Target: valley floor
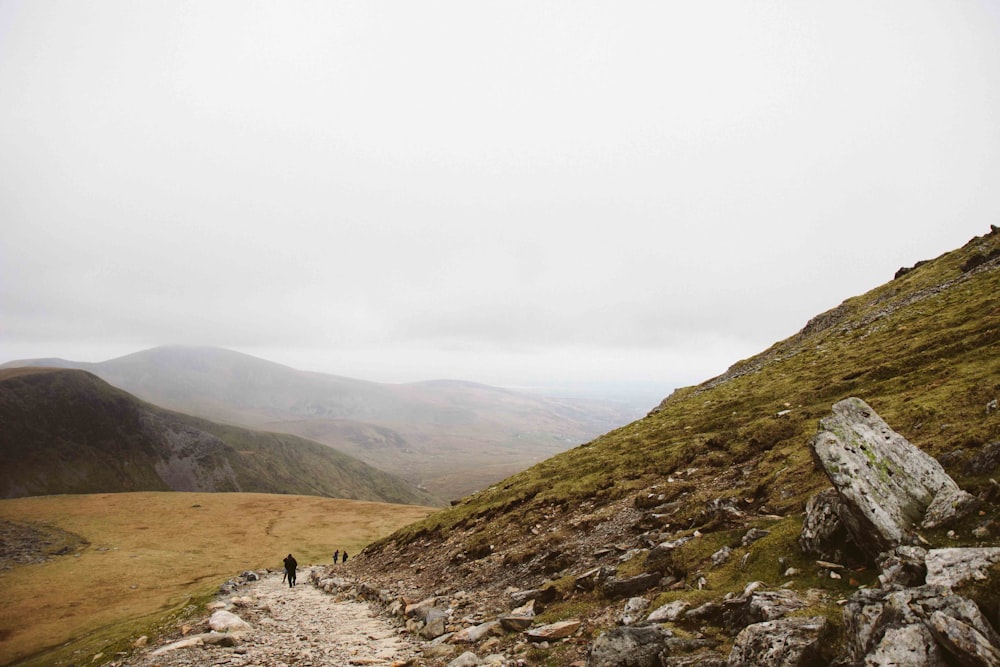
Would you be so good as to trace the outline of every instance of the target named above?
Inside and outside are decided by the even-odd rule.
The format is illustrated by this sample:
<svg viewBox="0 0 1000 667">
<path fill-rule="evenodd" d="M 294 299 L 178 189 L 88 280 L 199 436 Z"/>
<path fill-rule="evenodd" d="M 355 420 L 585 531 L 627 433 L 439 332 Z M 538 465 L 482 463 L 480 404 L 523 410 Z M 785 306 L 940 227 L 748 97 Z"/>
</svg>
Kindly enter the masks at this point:
<svg viewBox="0 0 1000 667">
<path fill-rule="evenodd" d="M 164 638 L 163 644 L 147 647 L 124 661 L 112 663 L 126 667 L 189 667 L 193 665 L 243 666 L 266 665 L 270 667 L 305 666 L 389 665 L 407 663 L 417 652 L 417 644 L 390 622 L 374 614 L 366 603 L 354 601 L 340 601 L 312 585 L 308 580 L 308 570 L 300 570 L 298 584 L 293 588 L 282 582 L 282 573 L 266 573 L 259 581 L 248 583 L 233 595 L 249 599 L 232 610 L 252 627 L 235 646 L 194 646 L 161 652 L 164 646 L 184 637 Z"/>
</svg>

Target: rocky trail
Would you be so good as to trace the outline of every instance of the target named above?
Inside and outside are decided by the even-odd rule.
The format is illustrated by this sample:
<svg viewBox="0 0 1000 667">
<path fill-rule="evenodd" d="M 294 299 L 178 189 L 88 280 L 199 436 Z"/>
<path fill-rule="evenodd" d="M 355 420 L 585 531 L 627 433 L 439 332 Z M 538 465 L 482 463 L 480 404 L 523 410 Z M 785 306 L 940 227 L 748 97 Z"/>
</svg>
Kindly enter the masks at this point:
<svg viewBox="0 0 1000 667">
<path fill-rule="evenodd" d="M 235 594 L 220 597 L 218 602 L 209 605 L 212 614 L 205 624 L 213 627 L 212 632 L 199 632 L 200 628 L 179 633 L 184 636 L 165 638 L 162 645 L 143 647 L 129 658 L 118 663 L 123 667 L 171 667 L 211 665 L 224 666 L 312 667 L 358 665 L 403 665 L 413 661 L 419 645 L 388 620 L 375 614 L 366 602 L 337 599 L 308 583 L 308 571 L 303 571 L 294 589 L 282 582 L 282 573 L 268 571 L 257 580 L 240 584 Z"/>
</svg>

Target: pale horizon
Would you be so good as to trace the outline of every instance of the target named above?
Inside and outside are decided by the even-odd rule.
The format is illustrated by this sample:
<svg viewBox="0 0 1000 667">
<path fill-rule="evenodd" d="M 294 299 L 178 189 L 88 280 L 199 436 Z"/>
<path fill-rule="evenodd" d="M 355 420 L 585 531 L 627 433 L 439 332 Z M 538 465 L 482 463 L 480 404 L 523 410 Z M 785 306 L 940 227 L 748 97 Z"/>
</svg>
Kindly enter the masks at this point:
<svg viewBox="0 0 1000 667">
<path fill-rule="evenodd" d="M 700 383 L 799 331 L 810 318 L 890 280 L 897 269 L 954 250 L 1000 219 L 1000 4 L 988 0 L 797 3 L 404 2 L 267 4 L 254 2 L 82 3 L 0 0 L 0 361 L 44 357 L 98 362 L 164 344 L 202 345 L 232 349 L 293 367 L 381 382 L 457 379 L 499 386 L 597 386 L 629 383 L 672 388 Z"/>
</svg>

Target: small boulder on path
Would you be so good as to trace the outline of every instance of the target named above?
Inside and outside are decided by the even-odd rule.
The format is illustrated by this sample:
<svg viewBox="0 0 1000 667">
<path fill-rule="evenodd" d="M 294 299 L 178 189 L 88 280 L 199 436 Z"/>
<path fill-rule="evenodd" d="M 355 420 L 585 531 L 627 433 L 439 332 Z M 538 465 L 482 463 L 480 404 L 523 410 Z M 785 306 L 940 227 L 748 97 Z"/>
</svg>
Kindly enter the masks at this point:
<svg viewBox="0 0 1000 667">
<path fill-rule="evenodd" d="M 213 630 L 220 633 L 241 631 L 251 629 L 251 625 L 237 615 L 223 609 L 221 609 L 214 612 L 211 616 L 209 622 L 209 627 Z"/>
</svg>

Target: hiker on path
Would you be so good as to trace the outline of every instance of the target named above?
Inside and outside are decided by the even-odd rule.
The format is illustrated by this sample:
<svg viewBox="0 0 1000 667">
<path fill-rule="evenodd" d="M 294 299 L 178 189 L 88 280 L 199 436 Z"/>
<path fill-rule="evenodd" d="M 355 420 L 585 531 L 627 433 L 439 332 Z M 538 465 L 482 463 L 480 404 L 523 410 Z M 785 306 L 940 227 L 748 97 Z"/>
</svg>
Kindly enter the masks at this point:
<svg viewBox="0 0 1000 667">
<path fill-rule="evenodd" d="M 334 552 L 333 557 L 333 563 L 337 565 L 339 558 L 339 549 Z"/>
<path fill-rule="evenodd" d="M 345 563 L 347 562 L 348 558 L 348 554 L 345 549 L 342 555 L 342 562 Z"/>
<path fill-rule="evenodd" d="M 283 561 L 289 585 L 289 587 L 294 587 L 296 582 L 296 574 L 297 562 L 290 552 L 287 557 Z"/>
</svg>

